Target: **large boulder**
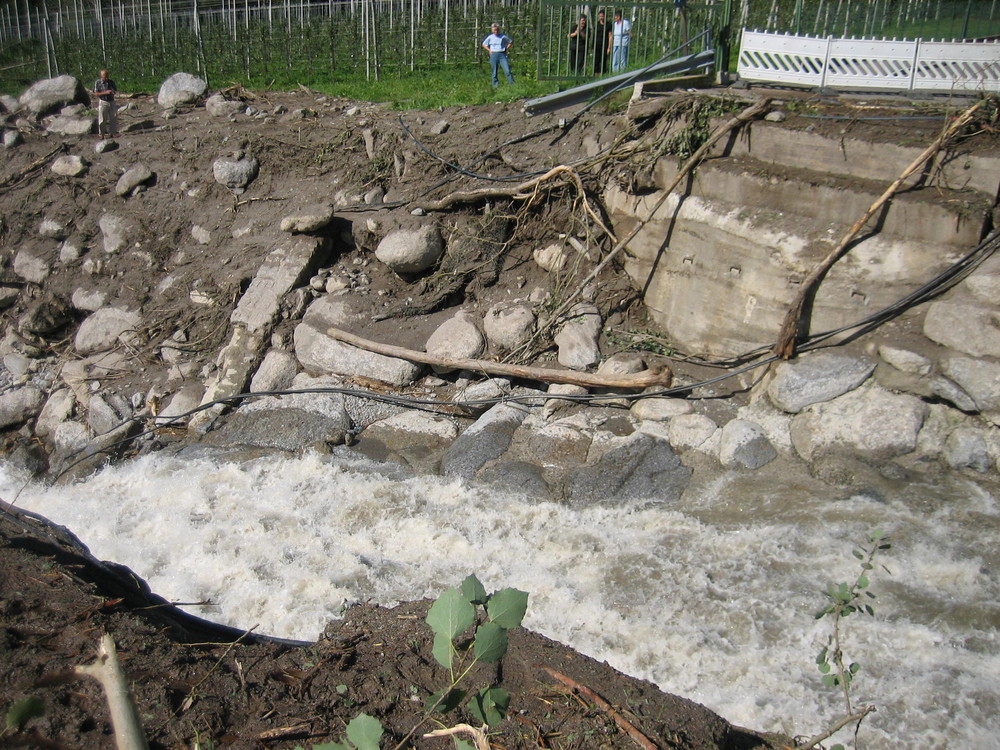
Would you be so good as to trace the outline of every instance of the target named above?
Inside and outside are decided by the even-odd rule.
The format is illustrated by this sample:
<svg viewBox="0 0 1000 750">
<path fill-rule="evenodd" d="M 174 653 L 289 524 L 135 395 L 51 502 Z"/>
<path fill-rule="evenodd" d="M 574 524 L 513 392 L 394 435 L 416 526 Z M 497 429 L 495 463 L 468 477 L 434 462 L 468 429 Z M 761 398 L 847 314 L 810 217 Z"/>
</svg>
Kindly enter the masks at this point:
<svg viewBox="0 0 1000 750">
<path fill-rule="evenodd" d="M 41 115 L 73 103 L 90 104 L 90 96 L 87 90 L 77 78 L 69 75 L 64 75 L 53 78 L 47 79 L 36 82 L 23 93 L 19 100 L 20 107 L 35 115 Z"/>
<path fill-rule="evenodd" d="M 202 79 L 188 73 L 174 73 L 162 83 L 157 98 L 158 104 L 165 109 L 171 108 L 186 104 L 197 102 L 207 92 L 207 83 Z"/>
<path fill-rule="evenodd" d="M 804 355 L 797 360 L 778 364 L 774 378 L 768 386 L 768 394 L 773 404 L 786 412 L 797 413 L 812 404 L 831 400 L 857 387 L 866 380 L 875 368 L 876 363 L 865 357 L 854 357 L 834 352 L 818 352 Z"/>
<path fill-rule="evenodd" d="M 505 301 L 497 304 L 490 308 L 484 317 L 483 325 L 487 340 L 493 348 L 502 351 L 513 350 L 528 340 L 534 330 L 536 319 L 531 307 L 526 303 L 514 301 Z"/>
<path fill-rule="evenodd" d="M 600 352 L 598 340 L 603 324 L 599 309 L 591 303 L 576 303 L 566 316 L 566 321 L 553 339 L 558 347 L 558 362 L 569 369 L 586 370 L 600 360 Z"/>
<path fill-rule="evenodd" d="M 433 355 L 452 358 L 477 358 L 483 353 L 485 345 L 485 339 L 476 324 L 472 315 L 464 311 L 459 311 L 455 316 L 442 323 L 428 338 L 425 348 L 428 353 Z M 443 372 L 449 368 L 434 367 L 435 371 Z"/>
</svg>

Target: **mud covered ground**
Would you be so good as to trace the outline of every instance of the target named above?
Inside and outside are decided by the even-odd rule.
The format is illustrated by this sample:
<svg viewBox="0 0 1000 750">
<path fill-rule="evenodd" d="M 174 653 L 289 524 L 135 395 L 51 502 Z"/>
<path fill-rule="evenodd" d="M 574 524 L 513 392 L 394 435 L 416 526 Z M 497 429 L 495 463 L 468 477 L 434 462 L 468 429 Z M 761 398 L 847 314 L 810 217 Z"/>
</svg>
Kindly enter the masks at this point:
<svg viewBox="0 0 1000 750">
<path fill-rule="evenodd" d="M 592 159 L 580 172 L 592 199 L 606 179 L 635 184 L 653 150 L 649 139 L 632 151 L 627 164 L 614 156 L 658 121 L 621 110 L 591 111 L 567 129 L 560 113 L 529 119 L 514 105 L 406 113 L 303 91 L 289 93 L 230 91 L 267 116 L 217 118 L 194 106 L 165 119 L 151 95 L 122 96 L 118 148 L 95 155 L 96 137 L 54 137 L 22 120 L 25 143 L 0 155 L 0 245 L 4 285 L 21 291 L 4 315 L 7 325 L 43 299 L 69 299 L 77 289 L 106 291 L 112 304 L 143 310 L 146 328 L 116 386 L 126 394 L 164 389 L 168 367 L 158 354 L 162 340 L 183 329 L 193 374 L 212 360 L 227 337 L 229 313 L 277 236 L 280 218 L 302 205 L 331 201 L 338 206 L 333 252 L 322 278 L 336 277 L 370 303 L 371 325 L 359 335 L 417 349 L 457 304 L 482 312 L 513 293 L 552 283 L 530 260 L 533 249 L 563 233 L 605 250 L 608 244 L 583 217 L 580 194 L 569 190 L 541 199 L 483 197 L 454 204 L 440 219 L 453 235 L 484 226 L 484 215 L 499 215 L 509 225 L 497 263 L 475 270 L 462 290 L 417 316 L 402 312 L 436 295 L 435 279 L 402 279 L 369 259 L 377 238 L 396 220 L 453 193 L 521 183 L 557 165 Z M 444 673 L 431 656 L 432 633 L 424 621 L 426 601 L 387 610 L 361 605 L 352 609 L 314 645 L 265 642 L 188 620 L 148 593 L 130 572 L 96 565 L 70 538 L 16 513 L 0 522 L 0 709 L 37 696 L 43 705 L 37 717 L 16 716 L 0 734 L 0 746 L 89 750 L 114 746 L 108 712 L 97 683 L 70 675 L 75 666 L 93 661 L 100 634 L 113 636 L 149 742 L 153 748 L 295 748 L 342 739 L 345 723 L 362 711 L 381 719 L 388 733 L 381 747 L 408 746 L 405 736 L 469 719 L 458 711 L 421 724 L 423 701 L 443 683 Z M 517 630 L 501 665 L 473 673 L 471 688 L 498 683 L 512 694 L 508 719 L 489 737 L 493 748 L 751 748 L 772 746 L 697 706 L 619 673 L 533 633 Z M 947 117 L 949 103 L 822 98 L 788 92 L 767 92 L 787 116 L 784 125 L 910 145 L 930 143 Z M 648 327 L 637 293 L 613 267 L 597 283 L 595 299 L 611 326 Z M 260 177 L 238 196 L 212 179 L 212 160 L 238 151 L 254 154 L 261 164 Z M 110 210 L 138 226 L 133 251 L 107 255 L 100 248 L 99 217 Z M 10 271 L 16 252 L 33 244 L 54 258 L 44 284 L 28 283 Z M 34 356 L 73 359 L 70 319 L 64 333 L 20 341 Z M 49 217 L 71 228 L 65 240 L 81 251 L 76 258 L 56 260 L 57 243 L 38 238 L 39 222 Z M 121 173 L 139 162 L 156 175 L 149 189 L 128 198 L 114 194 Z M 63 153 L 81 153 L 91 165 L 83 177 L 62 177 L 49 171 L 52 160 Z M 729 111 L 742 108 L 762 92 L 713 92 Z M 453 747 L 448 738 L 408 740 L 416 748 Z M 650 110 L 681 106 L 694 95 L 678 92 Z M 30 432 L 11 430 L 4 446 L 30 440 Z M 294 320 L 292 315 L 274 334 L 288 341 Z M 986 121 L 978 137 L 997 142 Z"/>
</svg>

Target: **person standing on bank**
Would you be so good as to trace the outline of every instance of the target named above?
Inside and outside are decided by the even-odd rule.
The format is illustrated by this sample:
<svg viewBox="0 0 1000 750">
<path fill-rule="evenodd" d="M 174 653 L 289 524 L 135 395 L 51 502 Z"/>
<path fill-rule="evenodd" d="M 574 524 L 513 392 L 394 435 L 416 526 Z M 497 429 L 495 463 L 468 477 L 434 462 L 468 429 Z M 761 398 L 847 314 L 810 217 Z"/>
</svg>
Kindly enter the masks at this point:
<svg viewBox="0 0 1000 750">
<path fill-rule="evenodd" d="M 587 20 L 585 15 L 581 15 L 577 24 L 573 26 L 568 36 L 570 40 L 569 45 L 569 64 L 571 73 L 578 76 L 583 74 L 587 50 Z"/>
<path fill-rule="evenodd" d="M 482 43 L 482 47 L 490 53 L 490 63 L 492 75 L 492 84 L 495 89 L 499 85 L 498 74 L 498 68 L 503 70 L 509 84 L 514 84 L 514 79 L 511 73 L 508 57 L 508 51 L 513 43 L 511 38 L 505 34 L 500 34 L 500 27 L 498 23 L 492 23 L 491 32 Z"/>
<path fill-rule="evenodd" d="M 593 35 L 595 40 L 594 49 L 594 73 L 599 76 L 604 75 L 607 71 L 607 62 L 609 42 L 610 26 L 606 23 L 605 16 L 605 12 L 602 10 L 598 12 L 597 21 Z"/>
<path fill-rule="evenodd" d="M 99 138 L 114 137 L 117 133 L 116 105 L 114 101 L 114 96 L 117 91 L 116 83 L 109 76 L 108 70 L 101 70 L 98 79 L 94 82 L 93 91 L 98 100 L 97 113 L 97 128 Z"/>
<path fill-rule="evenodd" d="M 614 20 L 610 37 L 610 50 L 612 54 L 612 72 L 618 73 L 628 67 L 628 54 L 631 37 L 631 22 L 627 19 L 623 19 L 621 11 L 615 11 Z"/>
</svg>

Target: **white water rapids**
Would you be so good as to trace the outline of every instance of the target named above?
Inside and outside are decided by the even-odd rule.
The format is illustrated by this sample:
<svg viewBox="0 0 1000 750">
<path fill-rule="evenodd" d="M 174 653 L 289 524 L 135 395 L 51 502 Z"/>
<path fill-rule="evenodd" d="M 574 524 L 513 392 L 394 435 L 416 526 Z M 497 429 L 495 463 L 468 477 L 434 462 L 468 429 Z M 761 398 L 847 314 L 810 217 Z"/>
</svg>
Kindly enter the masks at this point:
<svg viewBox="0 0 1000 750">
<path fill-rule="evenodd" d="M 490 591 L 509 585 L 531 592 L 526 626 L 672 692 L 704 704 L 735 724 L 808 736 L 830 725 L 843 711 L 838 691 L 823 687 L 814 660 L 829 633 L 829 619 L 814 620 L 828 582 L 853 581 L 860 569 L 850 550 L 877 527 L 891 534 L 894 547 L 882 560 L 892 572 L 874 571 L 875 617 L 855 616 L 844 621 L 844 652 L 863 666 L 854 683 L 854 702 L 879 707 L 861 726 L 860 746 L 868 748 L 983 748 L 995 745 L 1000 702 L 1000 504 L 976 485 L 952 476 L 937 486 L 911 484 L 884 498 L 820 494 L 802 483 L 781 487 L 757 486 L 752 475 L 724 474 L 671 507 L 647 503 L 574 508 L 515 497 L 430 477 L 394 482 L 357 466 L 314 455 L 231 464 L 154 455 L 106 470 L 79 485 L 52 487 L 29 483 L 16 503 L 70 528 L 98 558 L 124 563 L 148 581 L 154 592 L 176 602 L 212 601 L 213 606 L 191 608 L 192 613 L 240 628 L 295 639 L 314 639 L 345 603 L 367 600 L 385 604 L 436 595 L 474 571 Z M 22 482 L 0 466 L 0 498 L 13 500 Z"/>
</svg>

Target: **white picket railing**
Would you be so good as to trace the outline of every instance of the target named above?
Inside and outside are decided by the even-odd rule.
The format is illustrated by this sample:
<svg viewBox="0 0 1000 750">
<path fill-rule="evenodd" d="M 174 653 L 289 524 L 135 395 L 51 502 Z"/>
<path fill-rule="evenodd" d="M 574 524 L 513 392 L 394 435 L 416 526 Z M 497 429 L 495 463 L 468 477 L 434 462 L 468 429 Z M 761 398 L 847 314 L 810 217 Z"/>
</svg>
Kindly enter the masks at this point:
<svg viewBox="0 0 1000 750">
<path fill-rule="evenodd" d="M 738 66 L 739 77 L 748 81 L 847 90 L 933 91 L 969 91 L 1000 92 L 1000 42 L 894 40 L 809 37 L 778 33 L 750 31 L 743 29 Z"/>
</svg>

